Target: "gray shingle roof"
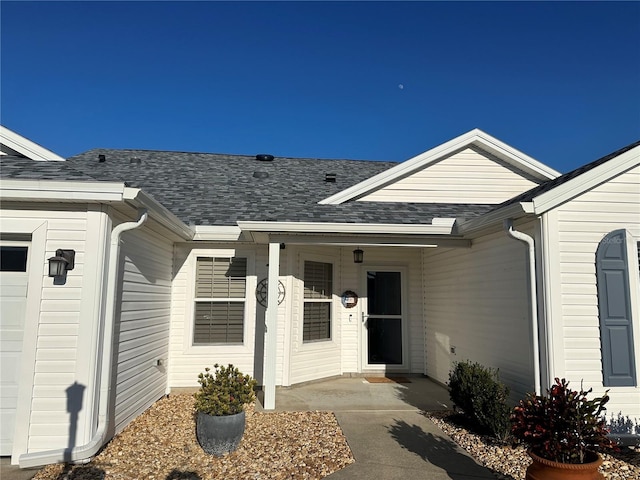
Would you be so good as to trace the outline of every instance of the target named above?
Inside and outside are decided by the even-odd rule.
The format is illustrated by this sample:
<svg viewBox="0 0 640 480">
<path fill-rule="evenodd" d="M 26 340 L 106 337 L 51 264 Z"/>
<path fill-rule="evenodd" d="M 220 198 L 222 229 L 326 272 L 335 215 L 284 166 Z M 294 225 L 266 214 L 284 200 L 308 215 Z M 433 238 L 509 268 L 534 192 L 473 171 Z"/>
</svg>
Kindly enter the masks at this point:
<svg viewBox="0 0 640 480">
<path fill-rule="evenodd" d="M 75 169 L 66 162 L 60 161 L 36 161 L 23 157 L 7 155 L 2 155 L 0 158 L 0 178 L 5 179 L 22 179 L 45 180 L 52 180 L 95 181 L 95 179 L 89 175 Z"/>
<path fill-rule="evenodd" d="M 603 164 L 640 145 L 640 141 L 637 141 L 614 152 L 562 175 L 552 180 L 546 182 L 506 201 L 499 205 L 495 206 L 492 210 L 496 210 L 514 203 L 524 202 L 528 202 L 532 200 L 536 197 L 581 175 L 589 171 L 598 166 Z"/>
<path fill-rule="evenodd" d="M 351 202 L 340 205 L 317 205 L 318 201 L 394 166 L 395 162 L 358 161 L 276 157 L 272 162 L 261 162 L 252 156 L 138 150 L 95 149 L 68 159 L 68 164 L 78 171 L 99 180 L 124 182 L 129 186 L 142 188 L 187 224 L 202 225 L 235 225 L 237 221 L 290 221 L 368 223 L 430 223 L 434 217 L 472 218 L 490 209 L 491 205 L 471 205 L 368 202 Z M 336 183 L 325 182 L 325 174 L 336 174 Z M 99 155 L 105 155 L 105 162 L 98 162 Z"/>
</svg>

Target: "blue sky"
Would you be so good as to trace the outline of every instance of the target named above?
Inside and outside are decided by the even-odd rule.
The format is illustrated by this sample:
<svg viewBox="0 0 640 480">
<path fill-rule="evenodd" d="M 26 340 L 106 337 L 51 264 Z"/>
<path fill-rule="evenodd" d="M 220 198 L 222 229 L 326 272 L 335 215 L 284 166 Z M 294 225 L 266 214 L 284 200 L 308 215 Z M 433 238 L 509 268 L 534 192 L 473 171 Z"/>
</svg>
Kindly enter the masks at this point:
<svg viewBox="0 0 640 480">
<path fill-rule="evenodd" d="M 288 156 L 402 161 L 476 127 L 564 173 L 640 138 L 640 2 L 70 2 L 15 2 L 1 1 L 1 124 L 66 157 L 93 148 L 131 148 Z"/>
</svg>

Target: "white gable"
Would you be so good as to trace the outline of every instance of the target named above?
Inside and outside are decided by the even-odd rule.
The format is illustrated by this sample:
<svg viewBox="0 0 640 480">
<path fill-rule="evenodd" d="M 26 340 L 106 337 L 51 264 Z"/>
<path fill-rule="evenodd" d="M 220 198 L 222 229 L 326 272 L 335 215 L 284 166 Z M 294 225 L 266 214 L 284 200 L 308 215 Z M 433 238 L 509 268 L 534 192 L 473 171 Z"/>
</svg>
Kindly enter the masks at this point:
<svg viewBox="0 0 640 480">
<path fill-rule="evenodd" d="M 65 159 L 47 149 L 16 133 L 3 126 L 0 126 L 0 155 L 8 155 L 24 157 L 37 161 L 64 161 Z"/>
<path fill-rule="evenodd" d="M 481 131 L 475 129 L 349 188 L 319 202 L 323 204 L 340 204 L 350 200 L 405 202 L 471 203 L 500 203 L 541 183 L 559 176 L 558 172 Z"/>
<path fill-rule="evenodd" d="M 411 174 L 358 199 L 360 201 L 404 202 L 424 203 L 457 203 L 498 204 L 538 185 L 539 180 L 514 168 L 485 151 L 473 146 L 464 149 L 427 166 Z"/>
</svg>

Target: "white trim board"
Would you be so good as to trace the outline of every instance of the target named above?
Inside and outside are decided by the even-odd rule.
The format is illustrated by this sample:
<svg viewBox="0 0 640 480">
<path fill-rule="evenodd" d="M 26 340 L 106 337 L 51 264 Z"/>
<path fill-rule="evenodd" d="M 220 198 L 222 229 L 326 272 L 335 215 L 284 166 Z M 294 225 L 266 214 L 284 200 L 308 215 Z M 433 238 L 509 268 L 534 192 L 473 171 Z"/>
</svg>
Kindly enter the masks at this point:
<svg viewBox="0 0 640 480">
<path fill-rule="evenodd" d="M 36 161 L 65 161 L 65 159 L 45 148 L 5 127 L 0 125 L 0 143 L 2 146 L 2 154 L 16 154 L 30 159 Z"/>
</svg>

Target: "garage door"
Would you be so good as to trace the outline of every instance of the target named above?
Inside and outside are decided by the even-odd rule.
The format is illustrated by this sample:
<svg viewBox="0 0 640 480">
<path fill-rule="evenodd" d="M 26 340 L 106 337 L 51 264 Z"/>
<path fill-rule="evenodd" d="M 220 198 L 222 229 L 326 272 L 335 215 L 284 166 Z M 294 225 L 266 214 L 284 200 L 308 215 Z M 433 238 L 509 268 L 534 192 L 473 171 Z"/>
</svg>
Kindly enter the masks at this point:
<svg viewBox="0 0 640 480">
<path fill-rule="evenodd" d="M 0 249 L 0 421 L 0 455 L 11 455 L 14 430 L 23 335 L 24 329 L 28 272 L 27 274 L 29 242 L 0 242 Z"/>
</svg>

